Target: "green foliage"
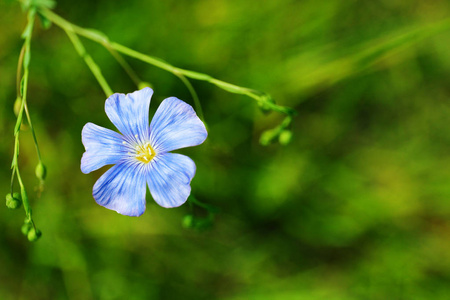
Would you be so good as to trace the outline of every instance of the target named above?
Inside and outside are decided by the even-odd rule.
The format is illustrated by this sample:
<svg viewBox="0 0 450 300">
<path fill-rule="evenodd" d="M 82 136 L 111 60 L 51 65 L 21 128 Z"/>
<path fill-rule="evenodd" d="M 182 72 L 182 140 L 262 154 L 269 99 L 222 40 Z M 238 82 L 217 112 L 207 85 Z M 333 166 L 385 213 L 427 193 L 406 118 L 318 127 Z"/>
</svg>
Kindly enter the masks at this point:
<svg viewBox="0 0 450 300">
<path fill-rule="evenodd" d="M 190 78 L 202 104 L 209 129 L 209 140 L 197 149 L 180 150 L 194 159 L 198 169 L 191 187 L 198 199 L 221 209 L 208 224 L 210 211 L 196 204 L 168 210 L 155 205 L 148 194 L 147 212 L 140 218 L 130 219 L 98 207 L 91 195 L 93 185 L 104 169 L 87 177 L 78 170 L 83 149 L 79 135 L 84 124 L 89 121 L 106 126 L 108 121 L 102 112 L 105 96 L 66 36 L 55 24 L 45 32 L 37 25 L 31 42 L 32 54 L 27 101 L 48 171 L 47 186 L 40 199 L 33 185 L 38 185 L 33 169 L 39 164 L 28 122 L 19 122 L 16 129 L 20 132 L 20 168 L 37 224 L 45 236 L 36 243 L 27 243 L 39 233 L 27 217 L 22 229 L 17 210 L 0 209 L 0 299 L 325 299 L 329 300 L 368 299 L 448 299 L 450 268 L 448 231 L 450 227 L 450 169 L 448 128 L 450 72 L 448 1 L 293 1 L 289 0 L 253 1 L 98 1 L 59 1 L 56 13 L 84 28 L 96 28 L 117 43 L 163 59 L 184 70 L 186 78 Z M 10 193 L 10 158 L 14 151 L 14 103 L 17 89 L 15 75 L 26 17 L 17 5 L 0 3 L 0 79 L 0 133 L 4 138 L 0 146 L 0 177 L 4 194 Z M 233 95 L 208 84 L 205 75 L 269 92 L 280 106 L 295 108 L 299 116 L 281 129 L 285 115 L 264 112 L 244 95 Z M 155 89 L 154 103 L 173 95 L 190 102 L 191 94 L 177 77 L 136 59 L 127 61 L 133 70 Z M 105 48 L 80 38 L 114 91 L 132 92 L 137 85 Z M 258 144 L 262 132 L 274 130 L 266 148 Z M 97 32 L 90 32 L 95 38 L 106 38 Z M 272 142 L 277 141 L 289 142 L 285 147 Z"/>
</svg>

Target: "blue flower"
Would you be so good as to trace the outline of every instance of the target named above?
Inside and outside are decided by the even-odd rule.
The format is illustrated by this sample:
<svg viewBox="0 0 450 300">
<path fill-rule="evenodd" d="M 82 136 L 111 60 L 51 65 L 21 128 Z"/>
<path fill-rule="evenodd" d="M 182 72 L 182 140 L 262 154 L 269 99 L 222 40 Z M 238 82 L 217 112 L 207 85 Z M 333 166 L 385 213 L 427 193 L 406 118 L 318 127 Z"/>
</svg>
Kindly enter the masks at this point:
<svg viewBox="0 0 450 300">
<path fill-rule="evenodd" d="M 82 141 L 86 151 L 81 160 L 81 171 L 86 174 L 96 170 L 106 165 L 114 165 L 98 179 L 93 188 L 93 196 L 98 204 L 124 215 L 133 216 L 141 216 L 146 209 L 146 190 L 147 184 L 153 198 L 160 206 L 169 208 L 182 205 L 187 199 L 191 190 L 190 183 L 195 174 L 196 168 L 195 163 L 187 156 L 169 152 L 181 148 L 199 145 L 207 138 L 206 128 L 191 106 L 174 97 L 167 98 L 160 104 L 149 126 L 149 107 L 153 89 L 145 88 L 127 95 L 118 93 L 114 94 L 107 99 L 105 105 L 105 111 L 110 120 L 122 134 L 96 125 L 92 123 L 87 123 L 82 130 Z"/>
</svg>

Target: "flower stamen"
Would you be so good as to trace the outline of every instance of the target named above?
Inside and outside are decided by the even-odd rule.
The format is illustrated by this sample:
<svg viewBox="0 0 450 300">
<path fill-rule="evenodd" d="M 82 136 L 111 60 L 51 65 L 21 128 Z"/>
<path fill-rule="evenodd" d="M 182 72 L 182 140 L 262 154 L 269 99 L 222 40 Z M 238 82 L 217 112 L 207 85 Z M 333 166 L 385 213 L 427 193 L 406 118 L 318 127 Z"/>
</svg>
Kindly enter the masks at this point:
<svg viewBox="0 0 450 300">
<path fill-rule="evenodd" d="M 148 163 L 155 157 L 156 153 L 149 143 L 148 142 L 143 145 L 138 145 L 135 147 L 136 151 L 136 159 L 144 163 Z"/>
</svg>

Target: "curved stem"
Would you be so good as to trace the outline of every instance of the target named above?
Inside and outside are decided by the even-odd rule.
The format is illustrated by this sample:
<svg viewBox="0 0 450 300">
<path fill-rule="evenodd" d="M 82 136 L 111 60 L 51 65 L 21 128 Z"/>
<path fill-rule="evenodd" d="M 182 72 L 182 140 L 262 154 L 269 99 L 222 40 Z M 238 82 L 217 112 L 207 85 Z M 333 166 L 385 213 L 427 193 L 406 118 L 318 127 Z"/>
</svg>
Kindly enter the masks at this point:
<svg viewBox="0 0 450 300">
<path fill-rule="evenodd" d="M 113 94 L 112 88 L 111 89 L 98 66 L 94 61 L 91 56 L 87 53 L 82 43 L 78 37 L 74 32 L 67 28 L 63 28 L 66 33 L 71 41 L 74 47 L 78 53 L 84 60 L 95 77 L 103 90 L 107 98 Z"/>
<path fill-rule="evenodd" d="M 131 67 L 128 63 L 115 49 L 111 48 L 108 44 L 104 44 L 104 46 L 116 60 L 121 66 L 125 71 L 133 82 L 138 88 L 142 81 L 136 73 Z"/>
<path fill-rule="evenodd" d="M 35 132 L 34 127 L 32 123 L 28 108 L 27 104 L 28 103 L 24 102 L 24 108 L 28 123 L 30 127 L 32 135 L 34 141 L 37 154 L 39 162 L 42 162 L 41 157 L 40 149 L 39 148 L 37 138 Z"/>
<path fill-rule="evenodd" d="M 39 162 L 41 162 L 41 155 L 34 128 L 29 112 L 27 103 L 26 98 L 26 90 L 28 81 L 28 66 L 30 57 L 29 52 L 30 54 L 31 30 L 27 36 L 23 46 L 22 47 L 19 57 L 17 69 L 17 79 L 16 77 L 17 85 L 17 96 L 22 100 L 23 106 L 27 119 L 28 123 L 30 127 L 35 146 Z M 22 67 L 25 67 L 27 74 L 26 79 L 26 84 L 25 81 L 25 75 L 24 77 L 23 88 L 25 91 L 22 91 L 21 82 L 21 75 Z M 27 60 L 26 66 L 24 66 L 24 57 L 26 52 L 27 54 Z M 34 23 L 34 15 L 30 21 L 30 22 Z"/>
<path fill-rule="evenodd" d="M 205 81 L 215 85 L 220 88 L 229 92 L 248 96 L 254 99 L 263 107 L 270 110 L 290 115 L 295 115 L 295 111 L 293 109 L 275 104 L 267 93 L 263 93 L 255 90 L 239 86 L 222 81 L 205 74 L 175 67 L 170 64 L 159 59 L 139 52 L 115 42 L 110 41 L 104 34 L 96 30 L 86 29 L 73 24 L 46 8 L 40 8 L 40 13 L 50 20 L 58 26 L 67 31 L 72 31 L 79 35 L 101 44 L 109 47 L 123 54 L 137 59 L 167 71 L 179 77 L 178 73 L 188 78 Z"/>
<path fill-rule="evenodd" d="M 212 205 L 204 203 L 200 201 L 194 196 L 191 193 L 188 198 L 189 203 L 196 205 L 203 208 L 209 212 L 212 213 L 218 213 L 219 211 L 220 210 L 216 207 Z"/>
<path fill-rule="evenodd" d="M 25 45 L 23 45 L 20 53 L 17 67 L 16 78 L 16 91 L 17 95 L 20 95 L 21 93 L 21 80 L 23 64 L 23 59 L 25 51 Z"/>
<path fill-rule="evenodd" d="M 19 150 L 19 145 L 20 127 L 22 123 L 23 115 L 24 110 L 32 129 L 34 139 L 38 154 L 39 159 L 40 161 L 40 154 L 33 128 L 32 127 L 31 119 L 29 116 L 27 106 L 27 93 L 29 73 L 30 55 L 30 46 L 36 11 L 34 9 L 30 9 L 28 13 L 28 23 L 22 36 L 25 40 L 20 54 L 19 61 L 23 68 L 23 76 L 18 88 L 22 101 L 14 130 L 14 137 L 15 137 L 13 158 L 11 168 L 13 168 L 11 182 L 11 192 L 13 192 L 14 176 L 16 176 L 20 187 L 24 209 L 27 217 L 34 227 L 35 226 L 31 215 L 31 209 L 26 190 L 21 177 L 18 164 Z M 20 78 L 20 72 L 21 68 L 18 68 L 18 78 Z"/>
<path fill-rule="evenodd" d="M 10 194 L 13 195 L 14 191 L 14 184 L 15 172 L 16 170 L 13 166 L 11 178 L 10 189 Z"/>
<path fill-rule="evenodd" d="M 195 90 L 189 80 L 183 75 L 179 73 L 175 72 L 174 73 L 185 85 L 189 91 L 193 99 L 196 110 L 198 115 L 201 120 L 205 123 L 204 115 L 203 112 L 199 98 Z"/>
</svg>

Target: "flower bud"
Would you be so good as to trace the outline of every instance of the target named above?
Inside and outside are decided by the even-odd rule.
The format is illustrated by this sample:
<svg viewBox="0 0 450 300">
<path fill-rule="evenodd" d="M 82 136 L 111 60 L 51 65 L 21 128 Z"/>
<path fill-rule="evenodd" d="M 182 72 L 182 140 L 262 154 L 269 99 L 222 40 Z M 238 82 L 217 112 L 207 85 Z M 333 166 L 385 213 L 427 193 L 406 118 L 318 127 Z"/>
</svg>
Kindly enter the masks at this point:
<svg viewBox="0 0 450 300">
<path fill-rule="evenodd" d="M 29 229 L 27 236 L 28 240 L 32 242 L 36 241 L 40 238 L 42 234 L 40 230 L 39 229 L 31 228 Z"/>
<path fill-rule="evenodd" d="M 18 116 L 22 105 L 22 99 L 19 97 L 17 97 L 14 103 L 13 110 L 14 110 L 14 114 L 17 116 Z"/>
<path fill-rule="evenodd" d="M 260 141 L 259 141 L 261 145 L 265 146 L 269 145 L 271 141 L 275 138 L 277 134 L 277 130 L 271 129 L 266 131 L 265 131 L 261 134 L 260 139 Z"/>
<path fill-rule="evenodd" d="M 24 223 L 21 228 L 21 231 L 23 235 L 28 236 L 28 232 L 29 232 L 31 228 L 31 224 L 25 223 Z"/>
<path fill-rule="evenodd" d="M 185 216 L 184 217 L 182 223 L 183 227 L 185 228 L 189 228 L 193 227 L 194 221 L 194 216 L 189 214 Z"/>
<path fill-rule="evenodd" d="M 20 207 L 22 203 L 22 201 L 19 193 L 13 193 L 13 195 L 9 194 L 6 195 L 6 206 L 11 209 L 16 209 Z"/>
<path fill-rule="evenodd" d="M 288 130 L 284 130 L 280 133 L 279 138 L 279 142 L 281 145 L 285 145 L 289 144 L 292 138 L 292 131 Z"/>
<path fill-rule="evenodd" d="M 32 227 L 32 223 L 30 219 L 27 217 L 24 219 L 24 223 L 21 228 L 21 232 L 26 236 L 28 235 L 28 233 Z"/>
<path fill-rule="evenodd" d="M 40 163 L 36 166 L 35 171 L 36 177 L 41 180 L 45 180 L 46 176 L 46 167 L 41 163 L 43 162 L 38 162 Z"/>
</svg>

